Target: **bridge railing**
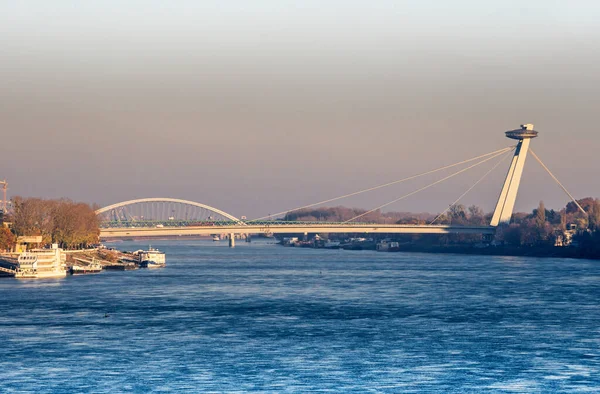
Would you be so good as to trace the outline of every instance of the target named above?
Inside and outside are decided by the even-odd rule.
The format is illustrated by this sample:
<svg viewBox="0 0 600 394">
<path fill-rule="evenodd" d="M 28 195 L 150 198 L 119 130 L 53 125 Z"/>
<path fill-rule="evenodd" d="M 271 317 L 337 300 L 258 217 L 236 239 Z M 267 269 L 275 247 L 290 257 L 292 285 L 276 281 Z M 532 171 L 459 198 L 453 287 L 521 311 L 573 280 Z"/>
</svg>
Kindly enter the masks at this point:
<svg viewBox="0 0 600 394">
<path fill-rule="evenodd" d="M 198 227 L 216 227 L 214 228 L 245 225 L 250 226 L 262 226 L 266 227 L 271 226 L 344 226 L 350 227 L 363 225 L 384 227 L 385 226 L 415 226 L 415 224 L 380 223 L 372 222 L 336 222 L 314 221 L 295 221 L 271 220 L 236 222 L 238 221 L 203 221 L 170 220 L 166 221 L 133 221 L 129 222 L 123 221 L 118 221 L 102 222 L 100 226 L 102 229 L 121 228 L 163 228 Z M 475 227 L 466 225 L 464 227 Z M 484 226 L 474 226 L 477 227 L 486 227 Z M 431 226 L 436 228 L 436 225 Z"/>
<path fill-rule="evenodd" d="M 376 225 L 384 225 L 380 223 L 368 222 L 354 222 L 350 223 L 340 222 L 310 221 L 284 221 L 280 220 L 272 221 L 265 220 L 257 221 L 213 221 L 169 220 L 164 221 L 148 220 L 144 221 L 109 221 L 101 222 L 100 228 L 142 228 L 165 227 L 202 227 L 211 226 L 218 227 L 240 225 L 263 226 L 276 225 L 280 226 L 315 225 Z"/>
<path fill-rule="evenodd" d="M 164 227 L 180 227 L 203 226 L 227 226 L 240 224 L 236 221 L 209 221 L 187 220 L 146 220 L 144 221 L 105 221 L 100 223 L 100 228 L 141 228 Z"/>
</svg>

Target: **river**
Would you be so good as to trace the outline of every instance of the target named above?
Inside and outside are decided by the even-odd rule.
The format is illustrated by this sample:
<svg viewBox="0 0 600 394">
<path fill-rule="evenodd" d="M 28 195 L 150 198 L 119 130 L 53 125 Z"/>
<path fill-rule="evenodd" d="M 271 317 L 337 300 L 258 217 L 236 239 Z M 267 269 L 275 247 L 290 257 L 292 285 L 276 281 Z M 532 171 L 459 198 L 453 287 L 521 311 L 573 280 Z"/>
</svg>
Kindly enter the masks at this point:
<svg viewBox="0 0 600 394">
<path fill-rule="evenodd" d="M 286 248 L 267 242 L 239 243 L 231 250 L 225 242 L 187 241 L 157 241 L 151 245 L 167 252 L 167 268 L 119 272 L 111 271 L 56 280 L 18 280 L 0 277 L 0 328 L 2 335 L 0 350 L 0 392 L 62 393 L 67 392 L 322 392 L 600 392 L 600 261 L 400 253 Z M 125 251 L 146 248 L 148 244 L 126 242 L 110 244 Z"/>
</svg>

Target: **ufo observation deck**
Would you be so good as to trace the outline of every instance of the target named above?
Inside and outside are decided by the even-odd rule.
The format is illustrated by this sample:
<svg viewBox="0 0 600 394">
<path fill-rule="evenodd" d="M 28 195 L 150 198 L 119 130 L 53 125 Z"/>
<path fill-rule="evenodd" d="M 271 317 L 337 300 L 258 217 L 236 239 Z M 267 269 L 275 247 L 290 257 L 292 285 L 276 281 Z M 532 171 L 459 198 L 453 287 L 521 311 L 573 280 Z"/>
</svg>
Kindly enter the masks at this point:
<svg viewBox="0 0 600 394">
<path fill-rule="evenodd" d="M 512 130 L 505 133 L 508 138 L 519 140 L 535 138 L 538 136 L 538 131 L 533 130 L 534 124 L 525 124 L 521 125 L 521 129 Z"/>
</svg>

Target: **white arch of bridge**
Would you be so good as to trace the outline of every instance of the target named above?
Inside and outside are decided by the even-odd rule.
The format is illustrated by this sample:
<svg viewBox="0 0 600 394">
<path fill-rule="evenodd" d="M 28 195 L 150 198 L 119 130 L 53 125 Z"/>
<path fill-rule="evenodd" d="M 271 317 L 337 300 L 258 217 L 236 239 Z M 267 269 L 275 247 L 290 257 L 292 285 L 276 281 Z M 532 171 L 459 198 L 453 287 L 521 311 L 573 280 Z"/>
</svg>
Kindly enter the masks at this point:
<svg viewBox="0 0 600 394">
<path fill-rule="evenodd" d="M 194 206 L 208 210 L 225 217 L 233 221 L 241 223 L 239 219 L 225 212 L 213 207 L 200 203 L 187 200 L 178 199 L 170 198 L 145 198 L 139 199 L 126 201 L 114 204 L 100 209 L 95 212 L 97 216 L 112 210 L 134 204 L 144 203 L 163 202 L 177 203 Z"/>
</svg>

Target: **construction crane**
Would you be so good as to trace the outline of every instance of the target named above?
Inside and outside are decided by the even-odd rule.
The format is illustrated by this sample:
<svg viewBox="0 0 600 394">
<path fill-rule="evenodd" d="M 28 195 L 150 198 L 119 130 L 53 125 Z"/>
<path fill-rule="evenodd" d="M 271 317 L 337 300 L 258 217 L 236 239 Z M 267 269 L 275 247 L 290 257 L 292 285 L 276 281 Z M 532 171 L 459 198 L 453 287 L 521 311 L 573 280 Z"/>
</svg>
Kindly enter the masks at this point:
<svg viewBox="0 0 600 394">
<path fill-rule="evenodd" d="M 7 184 L 6 178 L 4 181 L 0 181 L 0 185 L 2 186 L 3 193 L 2 208 L 3 212 L 6 212 L 7 208 L 7 188 L 8 182 Z"/>
</svg>

